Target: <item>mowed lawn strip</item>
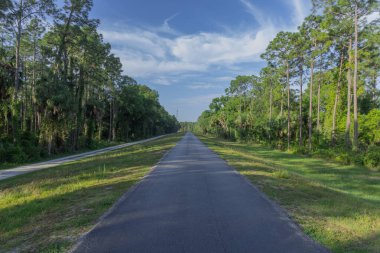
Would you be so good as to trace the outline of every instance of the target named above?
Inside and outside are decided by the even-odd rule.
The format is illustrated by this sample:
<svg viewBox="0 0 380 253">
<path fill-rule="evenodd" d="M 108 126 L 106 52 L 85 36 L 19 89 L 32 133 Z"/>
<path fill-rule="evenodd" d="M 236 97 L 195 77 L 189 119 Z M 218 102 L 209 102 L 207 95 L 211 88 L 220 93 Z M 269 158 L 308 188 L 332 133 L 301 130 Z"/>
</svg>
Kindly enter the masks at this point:
<svg viewBox="0 0 380 253">
<path fill-rule="evenodd" d="M 65 252 L 74 244 L 79 237 L 93 226 L 104 212 L 108 209 L 133 185 L 142 179 L 168 150 L 172 148 L 182 138 L 182 134 L 173 134 L 154 141 L 103 154 L 56 167 L 23 175 L 0 182 L 0 252 L 16 251 L 29 252 Z"/>
<path fill-rule="evenodd" d="M 202 136 L 198 136 L 202 141 L 263 191 L 287 210 L 288 214 L 298 223 L 309 236 L 335 252 L 374 252 L 380 253 L 380 172 L 372 171 L 362 167 L 354 166 L 346 166 L 304 156 L 273 150 L 260 145 L 232 142 L 217 138 Z"/>
<path fill-rule="evenodd" d="M 15 162 L 11 163 L 7 162 L 1 162 L 0 165 L 0 170 L 12 169 L 13 168 L 34 163 L 46 162 L 52 160 L 60 158 L 63 158 L 68 156 L 80 154 L 85 152 L 96 151 L 96 150 L 110 147 L 122 144 L 126 143 L 125 142 L 115 141 L 110 142 L 101 140 L 100 142 L 96 143 L 94 148 L 82 148 L 78 150 L 65 152 L 64 153 L 52 154 L 51 156 L 45 157 L 39 157 L 39 158 L 24 162 Z M 36 150 L 36 152 L 40 152 L 40 150 Z"/>
</svg>

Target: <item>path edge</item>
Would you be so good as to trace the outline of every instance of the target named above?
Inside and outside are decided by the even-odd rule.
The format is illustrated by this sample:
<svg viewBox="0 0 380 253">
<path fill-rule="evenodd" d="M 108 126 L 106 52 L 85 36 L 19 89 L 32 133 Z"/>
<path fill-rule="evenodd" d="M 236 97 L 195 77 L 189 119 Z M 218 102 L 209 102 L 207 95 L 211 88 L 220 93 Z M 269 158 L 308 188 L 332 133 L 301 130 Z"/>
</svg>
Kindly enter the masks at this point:
<svg viewBox="0 0 380 253">
<path fill-rule="evenodd" d="M 293 228 L 298 235 L 305 241 L 313 243 L 313 246 L 319 250 L 323 251 L 325 253 L 329 253 L 332 251 L 326 247 L 315 240 L 305 233 L 302 228 L 288 213 L 285 208 L 275 201 L 270 198 L 245 176 L 238 171 L 235 167 L 229 164 L 227 160 L 224 159 L 217 153 L 200 140 L 199 137 L 193 134 L 199 141 L 213 153 L 221 159 L 232 171 L 236 176 L 241 178 L 251 187 L 256 191 L 257 191 L 260 197 L 265 200 L 268 204 L 274 208 L 276 212 L 280 215 L 280 218 L 287 222 L 289 226 Z"/>
<path fill-rule="evenodd" d="M 140 140 L 132 142 L 127 142 L 122 144 L 116 145 L 94 150 L 88 151 L 81 153 L 65 156 L 59 158 L 28 164 L 26 164 L 11 168 L 2 170 L 0 170 L 0 181 L 10 179 L 19 176 L 27 174 L 46 169 L 53 168 L 63 165 L 69 164 L 73 162 L 88 158 L 99 155 L 129 147 L 145 143 L 152 141 L 171 135 L 172 134 L 166 134 Z M 17 173 L 13 175 L 7 176 L 7 173 L 15 172 Z M 43 166 L 41 167 L 36 167 L 34 166 Z"/>
<path fill-rule="evenodd" d="M 109 209 L 98 218 L 96 222 L 88 231 L 83 234 L 77 239 L 75 244 L 68 251 L 68 253 L 74 253 L 85 240 L 90 233 L 104 220 L 110 215 L 131 195 L 140 187 L 143 183 L 156 169 L 161 163 L 168 155 L 178 144 L 182 139 L 181 140 L 177 142 L 175 146 L 166 151 L 164 154 L 154 166 L 150 168 L 150 170 L 146 175 L 142 177 L 140 181 L 131 186 Z"/>
</svg>

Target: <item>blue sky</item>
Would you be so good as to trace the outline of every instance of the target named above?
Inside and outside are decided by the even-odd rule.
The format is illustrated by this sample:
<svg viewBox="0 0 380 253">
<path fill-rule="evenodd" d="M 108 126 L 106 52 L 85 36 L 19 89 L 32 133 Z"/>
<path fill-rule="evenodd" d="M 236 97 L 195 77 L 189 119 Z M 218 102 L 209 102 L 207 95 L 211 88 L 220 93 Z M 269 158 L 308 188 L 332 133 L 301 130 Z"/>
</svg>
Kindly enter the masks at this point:
<svg viewBox="0 0 380 253">
<path fill-rule="evenodd" d="M 232 79 L 238 75 L 246 75 L 257 74 L 264 65 L 260 58 L 260 54 L 264 51 L 270 40 L 281 30 L 294 31 L 301 23 L 304 17 L 310 13 L 311 1 L 307 0 L 111 0 L 94 0 L 94 6 L 91 16 L 101 20 L 100 31 L 107 42 L 111 43 L 113 52 L 120 58 L 123 64 L 124 73 L 132 77 L 142 84 L 146 84 L 160 93 L 160 101 L 170 113 L 175 115 L 178 108 L 179 121 L 196 121 L 201 112 L 206 109 L 213 98 L 222 95 Z"/>
</svg>

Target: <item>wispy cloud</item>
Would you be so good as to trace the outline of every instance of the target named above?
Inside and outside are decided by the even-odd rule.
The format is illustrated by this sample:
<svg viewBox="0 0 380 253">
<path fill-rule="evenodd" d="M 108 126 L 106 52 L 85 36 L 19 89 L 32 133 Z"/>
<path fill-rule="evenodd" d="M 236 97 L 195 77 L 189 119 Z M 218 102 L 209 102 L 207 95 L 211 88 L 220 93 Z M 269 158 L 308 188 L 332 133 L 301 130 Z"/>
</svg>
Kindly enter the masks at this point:
<svg viewBox="0 0 380 253">
<path fill-rule="evenodd" d="M 250 75 L 259 69 L 264 64 L 260 58 L 269 43 L 280 30 L 295 31 L 311 8 L 310 1 L 302 0 L 279 0 L 284 13 L 273 10 L 263 4 L 265 11 L 261 9 L 255 0 L 238 0 L 236 6 L 241 13 L 248 12 L 252 18 L 246 15 L 241 20 L 241 24 L 231 23 L 227 20 L 216 24 L 219 29 L 202 31 L 185 34 L 178 27 L 183 23 L 182 14 L 175 14 L 166 18 L 158 26 L 150 26 L 141 24 L 121 23 L 104 26 L 101 32 L 104 36 L 105 41 L 112 43 L 112 50 L 122 61 L 125 73 L 158 89 L 163 95 L 163 101 L 173 114 L 179 108 L 180 120 L 195 120 L 201 111 L 207 108 L 212 99 L 221 95 L 224 89 L 236 75 Z M 171 86 L 169 90 L 166 86 Z"/>
<path fill-rule="evenodd" d="M 167 34 L 168 35 L 177 36 L 181 35 L 181 33 L 173 28 L 171 27 L 169 23 L 176 18 L 179 14 L 180 13 L 177 13 L 169 17 L 164 20 L 161 26 L 155 27 L 149 26 L 151 27 L 146 27 L 151 31 L 157 33 Z"/>
<path fill-rule="evenodd" d="M 248 13 L 252 15 L 259 24 L 263 26 L 264 25 L 268 25 L 266 24 L 270 23 L 270 19 L 264 15 L 265 14 L 261 11 L 254 5 L 248 0 L 240 0 L 240 1 L 243 5 Z"/>
<path fill-rule="evenodd" d="M 185 35 L 179 35 L 172 37 L 165 36 L 159 32 L 147 31 L 140 28 L 132 27 L 127 27 L 122 30 L 103 29 L 101 32 L 106 40 L 112 44 L 115 52 L 122 60 L 125 70 L 133 76 L 140 77 L 145 77 L 165 73 L 173 72 L 177 73 L 196 72 L 203 72 L 208 71 L 211 66 L 217 66 L 232 67 L 236 64 L 244 62 L 251 62 L 260 61 L 260 55 L 265 49 L 270 40 L 274 38 L 279 29 L 271 25 L 260 26 L 256 31 L 249 31 L 225 33 L 209 33 L 203 32 L 195 34 Z"/>
<path fill-rule="evenodd" d="M 266 15 L 249 0 L 240 0 L 243 7 L 249 13 L 257 20 L 259 26 L 249 30 L 241 31 L 233 31 L 216 33 L 206 32 L 184 35 L 174 29 L 168 24 L 180 14 L 173 15 L 164 20 L 162 26 L 148 29 L 133 27 L 125 27 L 117 30 L 105 29 L 101 31 L 104 36 L 105 40 L 112 43 L 115 53 L 120 57 L 127 73 L 133 76 L 146 78 L 160 74 L 173 73 L 206 72 L 213 66 L 217 66 L 234 70 L 239 70 L 237 64 L 248 62 L 256 62 L 261 61 L 260 56 L 264 51 L 268 44 L 280 30 L 294 30 L 305 16 L 307 7 L 302 0 L 291 0 L 286 2 L 291 5 L 294 12 L 294 20 L 295 24 L 289 25 L 278 24 L 269 18 L 270 15 Z"/>
<path fill-rule="evenodd" d="M 305 7 L 303 3 L 305 1 L 301 0 L 292 0 L 295 11 L 295 21 L 298 23 L 302 23 L 307 14 L 306 15 Z"/>
<path fill-rule="evenodd" d="M 287 4 L 292 11 L 291 16 L 292 21 L 293 25 L 293 29 L 290 30 L 296 30 L 297 26 L 301 25 L 304 19 L 310 12 L 311 6 L 312 8 L 311 1 L 299 0 L 283 0 L 283 2 Z"/>
<path fill-rule="evenodd" d="M 221 81 L 230 81 L 235 77 L 233 76 L 219 76 L 221 77 L 217 77 L 216 80 Z"/>
<path fill-rule="evenodd" d="M 186 87 L 190 89 L 203 90 L 219 88 L 222 86 L 217 84 L 203 83 L 198 83 L 196 84 L 187 85 Z"/>
<path fill-rule="evenodd" d="M 173 84 L 173 80 L 167 79 L 169 78 L 161 77 L 160 78 L 154 79 L 152 80 L 152 84 L 156 84 L 165 86 L 169 86 Z"/>
<path fill-rule="evenodd" d="M 367 21 L 367 23 L 370 23 L 376 20 L 379 20 L 380 18 L 380 11 L 376 11 L 378 12 L 373 12 L 365 17 Z"/>
</svg>

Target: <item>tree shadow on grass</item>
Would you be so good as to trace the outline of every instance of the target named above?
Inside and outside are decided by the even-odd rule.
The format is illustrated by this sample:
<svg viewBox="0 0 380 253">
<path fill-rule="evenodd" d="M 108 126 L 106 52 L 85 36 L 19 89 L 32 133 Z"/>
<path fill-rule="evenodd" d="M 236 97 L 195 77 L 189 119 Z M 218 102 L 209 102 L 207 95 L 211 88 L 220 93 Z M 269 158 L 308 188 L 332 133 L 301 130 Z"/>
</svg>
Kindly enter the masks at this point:
<svg viewBox="0 0 380 253">
<path fill-rule="evenodd" d="M 270 150 L 269 148 L 252 145 L 244 146 L 244 144 L 228 143 L 222 145 L 211 140 L 210 145 L 222 148 L 221 152 L 222 157 L 231 163 L 259 163 L 269 168 L 285 169 L 288 171 L 325 185 L 330 188 L 354 195 L 361 198 L 380 202 L 380 172 L 371 171 L 363 167 L 343 165 L 328 162 L 321 159 L 309 158 L 303 156 L 291 154 L 283 152 Z M 230 146 L 232 144 L 234 152 L 229 152 L 223 148 L 231 149 Z"/>
<path fill-rule="evenodd" d="M 0 182 L 0 197 L 3 197 L 3 208 L 0 208 L 0 252 L 11 250 L 33 252 L 60 252 L 65 250 L 76 240 L 79 235 L 88 230 L 103 213 L 130 187 L 141 179 L 172 145 L 174 141 L 181 137 L 173 136 L 169 138 L 157 140 L 148 144 L 134 146 L 63 165 L 11 178 Z"/>
<path fill-rule="evenodd" d="M 380 173 L 370 171 L 362 167 L 344 166 L 324 161 L 320 159 L 313 159 L 263 148 L 257 145 L 253 146 L 228 142 L 220 143 L 216 140 L 210 140 L 206 139 L 206 143 L 217 152 L 234 167 L 269 196 L 281 204 L 295 221 L 300 225 L 306 233 L 329 248 L 334 252 L 377 252 L 380 247 L 380 193 L 379 184 Z"/>
<path fill-rule="evenodd" d="M 376 231 L 379 231 L 380 215 L 379 203 L 375 201 L 364 200 L 360 198 L 325 187 L 292 175 L 287 178 L 277 178 L 269 173 L 266 175 L 246 175 L 249 180 L 260 187 L 260 189 L 273 199 L 280 203 L 288 212 L 303 228 L 305 232 L 325 245 L 334 252 L 348 252 L 353 248 L 362 250 L 352 252 L 377 252 L 369 250 L 376 244 L 379 245 L 380 241 L 380 237 L 375 237 Z M 367 243 L 362 243 L 368 233 L 372 240 Z M 240 167 L 238 170 L 244 174 L 250 169 Z"/>
</svg>

